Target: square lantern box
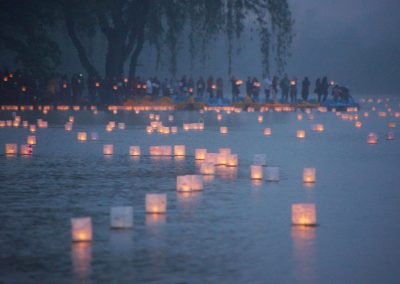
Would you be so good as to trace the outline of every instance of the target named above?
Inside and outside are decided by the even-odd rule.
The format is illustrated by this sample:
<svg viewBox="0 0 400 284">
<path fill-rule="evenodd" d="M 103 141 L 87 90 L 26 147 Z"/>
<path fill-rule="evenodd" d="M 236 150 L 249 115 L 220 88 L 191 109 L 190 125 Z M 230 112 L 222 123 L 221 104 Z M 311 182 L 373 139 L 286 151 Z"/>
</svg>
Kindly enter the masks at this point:
<svg viewBox="0 0 400 284">
<path fill-rule="evenodd" d="M 324 127 L 323 124 L 316 124 L 312 125 L 312 131 L 317 132 L 322 132 L 324 131 Z"/>
<path fill-rule="evenodd" d="M 72 123 L 74 122 L 74 117 L 73 116 L 69 116 L 69 117 L 68 121 Z"/>
<path fill-rule="evenodd" d="M 171 132 L 172 134 L 176 134 L 178 131 L 178 127 L 174 126 L 171 126 Z"/>
<path fill-rule="evenodd" d="M 27 137 L 27 144 L 30 145 L 36 145 L 36 136 L 32 135 L 31 135 Z"/>
<path fill-rule="evenodd" d="M 72 131 L 73 124 L 71 122 L 67 122 L 65 125 L 65 131 L 68 132 Z"/>
<path fill-rule="evenodd" d="M 315 204 L 293 204 L 292 207 L 292 225 L 312 226 L 316 226 L 317 224 L 316 208 Z"/>
<path fill-rule="evenodd" d="M 264 131 L 264 136 L 271 136 L 272 134 L 272 132 L 270 128 L 265 128 Z"/>
<path fill-rule="evenodd" d="M 5 121 L 0 121 L 0 128 L 4 128 L 6 125 Z"/>
<path fill-rule="evenodd" d="M 198 160 L 205 160 L 207 152 L 207 149 L 195 149 L 195 159 Z"/>
<path fill-rule="evenodd" d="M 215 173 L 215 167 L 214 163 L 205 162 L 200 165 L 200 173 L 204 175 L 214 175 Z"/>
<path fill-rule="evenodd" d="M 5 154 L 8 155 L 16 155 L 18 153 L 18 149 L 17 144 L 5 144 Z"/>
<path fill-rule="evenodd" d="M 303 171 L 303 182 L 306 183 L 315 183 L 316 181 L 316 169 L 314 168 L 304 168 Z"/>
<path fill-rule="evenodd" d="M 153 128 L 150 126 L 146 126 L 146 133 L 151 134 L 153 132 Z"/>
<path fill-rule="evenodd" d="M 87 141 L 87 133 L 85 132 L 78 132 L 77 135 L 77 140 L 81 142 L 83 142 Z"/>
<path fill-rule="evenodd" d="M 230 154 L 227 158 L 227 161 L 226 165 L 230 167 L 237 167 L 238 165 L 238 155 L 234 154 Z"/>
<path fill-rule="evenodd" d="M 224 135 L 227 134 L 228 134 L 228 127 L 224 126 L 221 126 L 220 129 L 220 133 Z"/>
<path fill-rule="evenodd" d="M 174 155 L 177 156 L 185 156 L 185 145 L 174 145 Z"/>
<path fill-rule="evenodd" d="M 33 152 L 32 147 L 31 145 L 20 145 L 20 154 L 23 155 L 32 155 Z"/>
<path fill-rule="evenodd" d="M 35 133 L 36 131 L 36 125 L 31 125 L 29 126 L 29 130 L 31 133 Z"/>
<path fill-rule="evenodd" d="M 22 125 L 24 128 L 28 128 L 29 124 L 28 125 L 28 121 L 24 121 L 23 120 Z"/>
<path fill-rule="evenodd" d="M 177 176 L 177 183 L 176 185 L 177 191 L 186 192 L 203 190 L 203 179 L 201 175 L 186 175 L 184 176 Z"/>
<path fill-rule="evenodd" d="M 305 131 L 303 130 L 297 130 L 296 135 L 296 137 L 300 139 L 304 139 L 305 137 Z"/>
<path fill-rule="evenodd" d="M 265 170 L 265 179 L 268 181 L 279 181 L 280 179 L 280 168 L 278 167 L 266 167 Z"/>
<path fill-rule="evenodd" d="M 130 146 L 129 151 L 129 155 L 132 156 L 140 156 L 141 154 L 141 150 L 139 146 Z"/>
<path fill-rule="evenodd" d="M 357 128 L 361 128 L 362 126 L 362 122 L 358 121 L 355 122 L 355 127 Z"/>
<path fill-rule="evenodd" d="M 172 122 L 174 120 L 174 116 L 172 115 L 168 115 L 168 121 Z"/>
<path fill-rule="evenodd" d="M 106 144 L 108 145 L 104 145 L 103 148 L 103 154 L 106 155 L 113 155 L 113 145 L 111 144 Z"/>
<path fill-rule="evenodd" d="M 267 165 L 266 160 L 266 155 L 264 154 L 254 154 L 253 159 L 253 163 L 254 165 L 265 166 Z"/>
<path fill-rule="evenodd" d="M 119 229 L 132 228 L 133 226 L 133 208 L 130 206 L 119 206 L 117 207 L 111 207 L 110 212 L 110 222 L 111 228 L 115 229 Z"/>
<path fill-rule="evenodd" d="M 386 140 L 394 140 L 395 138 L 395 136 L 393 132 L 388 132 L 386 136 Z"/>
<path fill-rule="evenodd" d="M 161 154 L 161 147 L 159 146 L 150 146 L 149 149 L 149 154 L 152 156 L 160 156 Z"/>
<path fill-rule="evenodd" d="M 396 123 L 394 122 L 389 122 L 388 124 L 388 128 L 396 128 Z"/>
<path fill-rule="evenodd" d="M 118 126 L 118 129 L 123 130 L 126 128 L 125 123 L 121 122 L 119 122 L 117 126 Z"/>
<path fill-rule="evenodd" d="M 92 222 L 90 217 L 85 217 L 81 218 L 71 218 L 71 231 L 72 241 L 76 242 L 87 241 L 91 241 L 92 239 Z"/>
<path fill-rule="evenodd" d="M 222 153 L 218 153 L 217 155 L 217 159 L 216 164 L 219 165 L 226 165 L 227 163 L 227 159 L 229 154 Z"/>
<path fill-rule="evenodd" d="M 172 147 L 170 146 L 164 145 L 159 147 L 161 147 L 161 155 L 164 156 L 172 156 Z"/>
<path fill-rule="evenodd" d="M 217 164 L 218 154 L 219 153 L 207 153 L 206 155 L 205 162 L 216 164 Z"/>
<path fill-rule="evenodd" d="M 99 139 L 99 136 L 97 132 L 92 132 L 91 135 L 91 140 L 95 141 Z"/>
<path fill-rule="evenodd" d="M 369 133 L 368 137 L 367 138 L 367 143 L 370 144 L 377 144 L 378 142 L 378 137 L 376 133 Z"/>
<path fill-rule="evenodd" d="M 263 122 L 263 117 L 264 116 L 260 115 L 258 117 L 258 122 L 261 123 Z"/>
<path fill-rule="evenodd" d="M 250 170 L 251 168 L 251 179 L 256 179 L 260 180 L 263 179 L 263 167 L 260 165 L 251 165 Z"/>
<path fill-rule="evenodd" d="M 219 150 L 219 154 L 228 155 L 232 154 L 231 153 L 231 149 L 229 148 L 220 148 Z"/>
<path fill-rule="evenodd" d="M 191 183 L 191 191 L 198 191 L 203 190 L 204 186 L 203 185 L 203 179 L 202 175 L 190 175 Z"/>
<path fill-rule="evenodd" d="M 165 194 L 146 194 L 146 200 L 145 198 L 146 208 L 146 213 L 151 213 L 162 214 L 166 213 L 167 209 L 167 195 Z"/>
</svg>

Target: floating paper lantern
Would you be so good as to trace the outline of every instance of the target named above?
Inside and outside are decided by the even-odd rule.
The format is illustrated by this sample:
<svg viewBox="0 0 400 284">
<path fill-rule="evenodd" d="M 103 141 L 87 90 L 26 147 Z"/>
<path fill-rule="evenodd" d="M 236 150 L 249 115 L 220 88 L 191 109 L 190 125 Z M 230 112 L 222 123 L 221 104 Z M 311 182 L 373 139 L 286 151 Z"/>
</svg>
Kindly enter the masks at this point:
<svg viewBox="0 0 400 284">
<path fill-rule="evenodd" d="M 28 123 L 28 121 L 23 121 L 22 124 L 23 127 L 26 128 L 29 126 Z"/>
<path fill-rule="evenodd" d="M 264 135 L 266 136 L 270 136 L 272 133 L 271 129 L 269 128 L 264 128 Z"/>
<path fill-rule="evenodd" d="M 103 146 L 103 154 L 106 155 L 113 155 L 113 145 L 111 144 L 107 144 Z"/>
<path fill-rule="evenodd" d="M 92 239 L 92 225 L 91 218 L 89 217 L 84 217 L 82 218 L 71 218 L 71 227 L 72 241 L 76 242 L 87 241 L 91 241 Z"/>
<path fill-rule="evenodd" d="M 200 173 L 204 175 L 214 175 L 215 173 L 215 167 L 214 163 L 205 162 L 200 165 Z"/>
<path fill-rule="evenodd" d="M 119 122 L 118 125 L 118 129 L 122 130 L 126 129 L 124 128 L 126 127 L 124 122 Z"/>
<path fill-rule="evenodd" d="M 389 122 L 388 124 L 388 128 L 395 128 L 396 127 L 396 123 L 394 122 Z"/>
<path fill-rule="evenodd" d="M 217 164 L 218 154 L 219 153 L 206 153 L 205 163 L 206 162 Z"/>
<path fill-rule="evenodd" d="M 85 132 L 78 132 L 77 135 L 77 140 L 81 142 L 83 142 L 87 141 L 87 133 Z"/>
<path fill-rule="evenodd" d="M 165 194 L 146 194 L 145 202 L 146 204 L 146 213 L 153 213 L 161 214 L 166 213 L 167 207 L 167 195 Z"/>
<path fill-rule="evenodd" d="M 72 123 L 74 122 L 74 117 L 73 116 L 69 116 L 69 117 L 68 121 Z"/>
<path fill-rule="evenodd" d="M 238 165 L 238 156 L 235 154 L 231 154 L 227 156 L 227 160 L 226 165 L 230 167 L 237 167 Z"/>
<path fill-rule="evenodd" d="M 172 126 L 171 129 L 171 133 L 176 134 L 178 131 L 178 127 L 174 126 Z"/>
<path fill-rule="evenodd" d="M 266 155 L 264 154 L 254 154 L 253 159 L 253 164 L 256 165 L 262 166 L 266 166 Z"/>
<path fill-rule="evenodd" d="M 173 115 L 169 115 L 168 117 L 168 121 L 172 122 L 174 120 L 174 116 Z"/>
<path fill-rule="evenodd" d="M 191 178 L 189 175 L 185 175 L 183 176 L 177 176 L 176 185 L 176 190 L 179 191 L 186 192 L 191 191 Z"/>
<path fill-rule="evenodd" d="M 232 154 L 231 153 L 231 149 L 229 148 L 220 148 L 219 150 L 219 154 L 228 155 Z"/>
<path fill-rule="evenodd" d="M 220 121 L 222 120 L 222 114 L 217 114 L 217 120 Z"/>
<path fill-rule="evenodd" d="M 312 125 L 312 131 L 318 132 L 322 132 L 324 131 L 324 127 L 323 124 L 316 124 Z"/>
<path fill-rule="evenodd" d="M 140 156 L 141 154 L 141 150 L 139 146 L 130 146 L 129 151 L 129 155 L 132 156 Z"/>
<path fill-rule="evenodd" d="M 303 182 L 306 183 L 315 183 L 316 179 L 316 169 L 314 168 L 304 168 L 303 171 Z"/>
<path fill-rule="evenodd" d="M 0 128 L 4 128 L 6 126 L 6 122 L 4 121 L 0 121 Z"/>
<path fill-rule="evenodd" d="M 30 135 L 32 136 L 28 136 L 27 139 L 27 144 L 30 145 L 36 145 L 36 136 Z"/>
<path fill-rule="evenodd" d="M 151 126 L 147 126 L 146 128 L 146 132 L 149 134 L 151 134 L 153 132 L 153 128 Z"/>
<path fill-rule="evenodd" d="M 224 135 L 227 134 L 228 134 L 228 127 L 224 126 L 221 126 L 220 129 L 220 133 Z"/>
<path fill-rule="evenodd" d="M 389 140 L 394 140 L 395 138 L 395 136 L 393 132 L 388 132 L 386 136 L 386 139 Z"/>
<path fill-rule="evenodd" d="M 69 132 L 73 130 L 72 129 L 73 124 L 71 122 L 67 122 L 65 125 L 65 131 Z"/>
<path fill-rule="evenodd" d="M 29 129 L 31 133 L 35 133 L 36 131 L 36 125 L 31 125 L 30 124 Z"/>
<path fill-rule="evenodd" d="M 203 190 L 203 177 L 200 175 L 190 175 L 191 183 L 191 191 L 196 191 Z"/>
<path fill-rule="evenodd" d="M 357 128 L 361 128 L 362 126 L 362 122 L 360 121 L 356 121 L 355 124 L 356 129 Z"/>
<path fill-rule="evenodd" d="M 174 155 L 177 156 L 185 156 L 185 145 L 174 145 Z"/>
<path fill-rule="evenodd" d="M 293 204 L 292 207 L 292 224 L 294 225 L 311 226 L 317 226 L 316 208 L 315 204 Z"/>
<path fill-rule="evenodd" d="M 367 138 L 367 143 L 370 144 L 377 144 L 378 140 L 378 137 L 376 133 L 369 133 L 368 137 Z"/>
<path fill-rule="evenodd" d="M 16 155 L 18 151 L 17 144 L 5 144 L 5 154 L 8 155 Z"/>
<path fill-rule="evenodd" d="M 217 158 L 216 164 L 219 165 L 226 165 L 227 161 L 227 158 L 229 154 L 222 153 L 218 153 Z"/>
<path fill-rule="evenodd" d="M 260 115 L 258 117 L 258 122 L 261 123 L 263 122 L 263 117 L 264 116 Z"/>
<path fill-rule="evenodd" d="M 33 153 L 31 145 L 21 145 L 20 148 L 20 154 L 23 155 L 32 155 L 32 151 Z"/>
<path fill-rule="evenodd" d="M 278 167 L 266 167 L 265 170 L 265 179 L 268 181 L 279 181 L 280 179 L 280 168 Z"/>
<path fill-rule="evenodd" d="M 251 179 L 262 179 L 263 177 L 263 170 L 262 166 L 258 165 L 251 165 Z"/>
<path fill-rule="evenodd" d="M 161 148 L 158 146 L 150 146 L 149 148 L 149 152 L 151 156 L 160 156 L 161 154 Z"/>
<path fill-rule="evenodd" d="M 369 117 L 369 113 L 368 112 L 364 112 L 363 116 L 365 117 Z"/>
<path fill-rule="evenodd" d="M 301 121 L 303 119 L 303 115 L 301 114 L 297 114 L 297 120 Z"/>
<path fill-rule="evenodd" d="M 164 156 L 172 156 L 172 147 L 170 146 L 164 145 L 162 146 L 161 147 L 161 155 Z"/>
<path fill-rule="evenodd" d="M 97 132 L 92 132 L 91 135 L 91 140 L 95 140 L 94 141 L 99 139 L 99 136 Z"/>
<path fill-rule="evenodd" d="M 297 130 L 296 135 L 296 137 L 300 139 L 304 139 L 305 137 L 305 131 L 303 130 Z"/>
<path fill-rule="evenodd" d="M 130 206 L 119 206 L 117 207 L 111 207 L 110 212 L 110 222 L 111 228 L 116 229 L 122 229 L 129 228 L 133 227 L 133 208 Z"/>
<path fill-rule="evenodd" d="M 198 160 L 204 160 L 206 158 L 207 150 L 208 149 L 195 149 L 195 159 Z"/>
</svg>

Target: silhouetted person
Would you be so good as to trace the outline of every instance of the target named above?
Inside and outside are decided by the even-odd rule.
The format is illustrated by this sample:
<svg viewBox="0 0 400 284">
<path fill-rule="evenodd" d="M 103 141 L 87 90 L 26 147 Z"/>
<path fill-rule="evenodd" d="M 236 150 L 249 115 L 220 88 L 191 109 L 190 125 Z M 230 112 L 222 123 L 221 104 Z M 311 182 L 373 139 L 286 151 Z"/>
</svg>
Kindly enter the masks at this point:
<svg viewBox="0 0 400 284">
<path fill-rule="evenodd" d="M 272 83 L 270 79 L 266 77 L 263 81 L 263 86 L 265 98 L 266 103 L 269 100 L 272 86 Z"/>
<path fill-rule="evenodd" d="M 328 95 L 328 91 L 329 85 L 327 77 L 326 76 L 324 77 L 323 78 L 321 83 L 323 99 L 322 100 L 323 102 L 326 101 Z"/>
<path fill-rule="evenodd" d="M 321 80 L 322 79 L 318 78 L 315 83 L 315 87 L 314 91 L 317 95 L 317 100 L 319 104 L 321 102 L 322 92 L 322 87 Z"/>
<path fill-rule="evenodd" d="M 289 86 L 290 82 L 286 73 L 284 77 L 280 82 L 280 87 L 282 95 L 282 100 L 285 102 L 289 101 L 288 100 L 289 90 Z"/>
<path fill-rule="evenodd" d="M 240 87 L 242 83 L 242 81 L 235 78 L 235 76 L 232 76 L 231 82 L 232 94 L 232 101 L 234 102 L 238 101 L 240 92 Z"/>
<path fill-rule="evenodd" d="M 308 100 L 309 92 L 310 82 L 307 76 L 303 79 L 302 84 L 301 94 L 303 101 L 307 101 Z"/>
<path fill-rule="evenodd" d="M 275 100 L 278 93 L 278 86 L 279 78 L 277 76 L 273 76 L 272 83 L 272 96 L 273 100 Z"/>
<path fill-rule="evenodd" d="M 202 76 L 199 76 L 201 77 L 197 80 L 196 85 L 196 92 L 198 97 L 203 98 L 205 89 L 205 84 L 204 80 Z"/>
<path fill-rule="evenodd" d="M 214 91 L 216 88 L 215 84 L 214 83 L 213 77 L 211 76 L 210 75 L 207 81 L 207 92 L 209 96 L 210 100 L 211 99 L 214 97 Z"/>
<path fill-rule="evenodd" d="M 290 81 L 290 101 L 293 103 L 297 101 L 297 80 L 298 79 L 294 78 Z"/>
<path fill-rule="evenodd" d="M 250 97 L 251 97 L 252 93 L 252 82 L 250 77 L 248 77 L 246 81 L 246 95 Z"/>
<path fill-rule="evenodd" d="M 218 77 L 217 81 L 216 82 L 216 89 L 217 99 L 223 99 L 223 81 L 221 77 Z"/>
</svg>

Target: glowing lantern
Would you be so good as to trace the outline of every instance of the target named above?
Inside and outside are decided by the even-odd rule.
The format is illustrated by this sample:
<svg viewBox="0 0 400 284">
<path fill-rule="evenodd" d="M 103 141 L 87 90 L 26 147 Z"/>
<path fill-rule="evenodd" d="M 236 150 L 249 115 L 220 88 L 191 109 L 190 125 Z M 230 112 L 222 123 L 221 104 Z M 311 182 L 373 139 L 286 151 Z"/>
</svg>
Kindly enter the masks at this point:
<svg viewBox="0 0 400 284">
<path fill-rule="evenodd" d="M 280 179 L 280 171 L 279 167 L 266 167 L 265 170 L 265 179 L 268 181 L 279 181 Z"/>
<path fill-rule="evenodd" d="M 185 145 L 174 145 L 174 155 L 177 156 L 185 156 Z"/>
<path fill-rule="evenodd" d="M 264 116 L 260 115 L 258 117 L 258 122 L 261 123 L 263 122 L 263 117 Z"/>
<path fill-rule="evenodd" d="M 316 212 L 316 208 L 315 204 L 293 204 L 292 207 L 292 224 L 294 225 L 311 226 L 316 226 L 317 224 Z"/>
<path fill-rule="evenodd" d="M 388 128 L 395 128 L 396 127 L 396 123 L 394 122 L 389 122 L 388 124 Z"/>
<path fill-rule="evenodd" d="M 5 154 L 8 155 L 16 155 L 18 151 L 17 144 L 5 144 Z"/>
<path fill-rule="evenodd" d="M 174 120 L 174 116 L 173 115 L 169 115 L 168 117 L 168 121 L 172 122 Z"/>
<path fill-rule="evenodd" d="M 221 126 L 220 129 L 220 133 L 224 135 L 227 134 L 228 134 L 228 127 L 224 126 Z"/>
<path fill-rule="evenodd" d="M 214 175 L 215 173 L 215 167 L 214 163 L 205 162 L 201 164 L 200 169 L 200 173 L 204 175 Z"/>
<path fill-rule="evenodd" d="M 72 241 L 76 242 L 85 241 L 91 241 L 92 239 L 92 225 L 91 218 L 89 217 L 84 217 L 82 218 L 71 218 L 71 227 Z"/>
<path fill-rule="evenodd" d="M 140 156 L 141 154 L 141 150 L 139 146 L 130 146 L 129 151 L 130 156 Z"/>
<path fill-rule="evenodd" d="M 196 191 L 203 190 L 203 177 L 200 175 L 190 175 L 191 189 L 191 191 Z"/>
<path fill-rule="evenodd" d="M 238 156 L 235 154 L 231 154 L 227 156 L 227 160 L 226 165 L 230 167 L 237 167 L 238 165 Z"/>
<path fill-rule="evenodd" d="M 368 112 L 364 112 L 363 116 L 365 117 L 369 117 L 369 113 Z"/>
<path fill-rule="evenodd" d="M 123 130 L 125 129 L 125 123 L 121 122 L 119 123 L 118 124 L 118 129 Z"/>
<path fill-rule="evenodd" d="M 272 132 L 270 128 L 265 128 L 264 130 L 264 134 L 265 136 L 269 136 L 273 133 Z"/>
<path fill-rule="evenodd" d="M 356 129 L 357 128 L 361 128 L 362 126 L 362 122 L 360 121 L 356 121 L 355 124 Z"/>
<path fill-rule="evenodd" d="M 226 165 L 227 161 L 227 158 L 229 154 L 222 153 L 218 153 L 217 155 L 217 159 L 216 164 L 219 165 Z"/>
<path fill-rule="evenodd" d="M 29 145 L 21 145 L 20 148 L 20 154 L 23 155 L 32 155 L 32 147 Z"/>
<path fill-rule="evenodd" d="M 151 134 L 153 132 L 153 128 L 151 126 L 147 126 L 146 128 L 146 132 L 149 134 Z"/>
<path fill-rule="evenodd" d="M 386 138 L 386 140 L 394 140 L 395 138 L 395 136 L 393 132 L 388 132 Z"/>
<path fill-rule="evenodd" d="M 218 154 L 219 153 L 206 153 L 206 155 L 205 162 L 217 164 Z"/>
<path fill-rule="evenodd" d="M 0 121 L 0 127 L 3 128 L 7 125 L 6 124 L 5 121 Z"/>
<path fill-rule="evenodd" d="M 161 150 L 161 155 L 164 156 L 172 156 L 172 148 L 171 146 L 163 145 L 164 146 L 160 146 Z"/>
<path fill-rule="evenodd" d="M 98 140 L 99 138 L 99 136 L 97 132 L 92 132 L 91 135 L 91 140 Z"/>
<path fill-rule="evenodd" d="M 217 120 L 220 121 L 222 120 L 222 114 L 218 113 L 217 116 Z"/>
<path fill-rule="evenodd" d="M 178 131 L 178 127 L 174 126 L 172 126 L 171 129 L 171 133 L 176 134 Z"/>
<path fill-rule="evenodd" d="M 204 160 L 206 158 L 207 150 L 208 149 L 195 149 L 195 160 Z"/>
<path fill-rule="evenodd" d="M 369 133 L 369 134 L 367 138 L 367 143 L 370 144 L 377 144 L 378 140 L 378 136 L 374 133 Z"/>
<path fill-rule="evenodd" d="M 146 194 L 145 202 L 146 204 L 146 213 L 152 213 L 161 214 L 166 213 L 167 207 L 167 195 L 165 194 Z"/>
<path fill-rule="evenodd" d="M 301 114 L 297 114 L 297 120 L 299 120 L 299 121 L 303 119 L 303 115 Z"/>
<path fill-rule="evenodd" d="M 73 116 L 69 116 L 69 117 L 68 121 L 72 123 L 74 122 L 74 117 Z"/>
<path fill-rule="evenodd" d="M 303 130 L 297 130 L 296 135 L 296 137 L 300 139 L 304 139 L 305 137 L 305 131 Z"/>
<path fill-rule="evenodd" d="M 133 227 L 133 208 L 130 206 L 119 206 L 117 207 L 111 207 L 110 212 L 110 222 L 111 228 L 116 229 L 122 229 L 129 228 Z"/>
<path fill-rule="evenodd" d="M 70 122 L 67 122 L 65 125 L 65 131 L 68 132 L 72 131 L 72 125 L 74 125 Z"/>
<path fill-rule="evenodd" d="M 27 139 L 27 144 L 30 145 L 36 145 L 36 136 L 30 135 L 32 136 L 28 136 Z"/>
<path fill-rule="evenodd" d="M 263 177 L 263 170 L 262 166 L 258 165 L 251 165 L 251 179 L 262 179 Z"/>
<path fill-rule="evenodd" d="M 28 121 L 23 121 L 22 125 L 25 129 L 26 128 L 30 125 L 28 125 Z"/>
<path fill-rule="evenodd" d="M 266 155 L 264 154 L 255 154 L 253 157 L 253 164 L 256 165 L 262 166 L 266 166 Z"/>
<path fill-rule="evenodd" d="M 184 192 L 191 191 L 191 179 L 189 175 L 184 175 L 186 176 L 177 176 L 176 185 L 176 190 Z"/>
<path fill-rule="evenodd" d="M 83 142 L 87 141 L 87 133 L 85 132 L 78 132 L 77 135 L 77 140 L 81 142 Z"/>
<path fill-rule="evenodd" d="M 324 131 L 324 127 L 323 124 L 316 124 L 312 125 L 312 131 L 318 132 L 322 132 Z"/>
<path fill-rule="evenodd" d="M 113 155 L 113 145 L 111 144 L 106 144 L 108 145 L 104 145 L 103 148 L 103 154 L 106 155 Z"/>
<path fill-rule="evenodd" d="M 36 131 L 36 125 L 31 125 L 30 124 L 29 129 L 31 133 L 35 133 Z"/>
<path fill-rule="evenodd" d="M 303 182 L 306 183 L 315 183 L 316 179 L 316 169 L 314 168 L 304 168 L 303 171 Z"/>
</svg>

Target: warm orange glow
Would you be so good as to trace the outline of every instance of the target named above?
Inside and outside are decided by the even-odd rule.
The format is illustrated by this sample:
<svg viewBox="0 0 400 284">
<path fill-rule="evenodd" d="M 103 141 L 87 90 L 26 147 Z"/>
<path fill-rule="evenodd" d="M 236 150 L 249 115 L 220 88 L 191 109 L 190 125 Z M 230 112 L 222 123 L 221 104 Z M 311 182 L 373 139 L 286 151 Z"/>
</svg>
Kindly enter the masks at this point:
<svg viewBox="0 0 400 284">
<path fill-rule="evenodd" d="M 208 149 L 196 149 L 195 152 L 195 159 L 198 160 L 204 160 L 206 158 L 207 150 Z"/>
<path fill-rule="evenodd" d="M 31 135 L 33 136 L 28 136 L 27 139 L 27 144 L 30 145 L 36 145 L 36 136 L 35 136 Z"/>
<path fill-rule="evenodd" d="M 357 128 L 361 128 L 362 126 L 362 122 L 358 121 L 355 122 L 355 127 Z"/>
<path fill-rule="evenodd" d="M 104 145 L 103 148 L 103 154 L 106 155 L 113 155 L 113 145 L 111 144 L 106 144 L 108 145 Z"/>
<path fill-rule="evenodd" d="M 303 130 L 297 130 L 296 135 L 296 137 L 300 139 L 304 139 L 305 137 L 305 131 Z"/>
<path fill-rule="evenodd" d="M 167 207 L 167 195 L 165 194 L 146 194 L 146 213 L 154 213 L 159 214 L 166 213 Z"/>
<path fill-rule="evenodd" d="M 175 145 L 174 148 L 174 155 L 177 156 L 185 156 L 185 145 Z"/>
<path fill-rule="evenodd" d="M 91 218 L 89 217 L 86 217 L 82 218 L 72 218 L 71 221 L 71 231 L 72 239 L 74 242 L 87 241 L 91 241 L 92 239 L 92 225 Z"/>
<path fill-rule="evenodd" d="M 389 122 L 388 124 L 388 128 L 396 128 L 396 123 L 394 122 Z"/>
<path fill-rule="evenodd" d="M 29 129 L 31 133 L 35 133 L 36 131 L 36 125 L 31 125 L 30 124 Z"/>
<path fill-rule="evenodd" d="M 139 156 L 141 155 L 141 151 L 139 146 L 130 146 L 129 151 L 130 156 Z"/>
<path fill-rule="evenodd" d="M 77 140 L 81 142 L 83 142 L 87 141 L 87 133 L 85 132 L 78 132 L 77 135 Z"/>
<path fill-rule="evenodd" d="M 316 169 L 314 168 L 304 168 L 303 173 L 303 182 L 306 183 L 315 183 L 316 179 Z"/>
<path fill-rule="evenodd" d="M 263 117 L 264 116 L 260 115 L 258 117 L 258 122 L 261 123 L 263 122 Z"/>
<path fill-rule="evenodd" d="M 230 154 L 229 156 L 228 154 L 227 161 L 226 165 L 230 167 L 237 167 L 238 165 L 238 156 L 235 154 Z"/>
<path fill-rule="evenodd" d="M 220 128 L 220 133 L 226 135 L 224 134 L 228 134 L 228 127 L 222 126 Z"/>
<path fill-rule="evenodd" d="M 368 137 L 367 138 L 367 143 L 370 144 L 377 144 L 378 140 L 378 137 L 376 133 L 369 133 Z"/>
<path fill-rule="evenodd" d="M 265 128 L 264 131 L 264 136 L 271 136 L 272 134 L 272 132 L 270 128 Z"/>
<path fill-rule="evenodd" d="M 5 154 L 8 155 L 16 155 L 18 151 L 17 144 L 5 144 Z"/>
<path fill-rule="evenodd" d="M 263 177 L 263 167 L 259 165 L 251 165 L 251 179 L 262 179 Z"/>
<path fill-rule="evenodd" d="M 313 226 L 317 225 L 316 208 L 315 204 L 293 204 L 292 207 L 292 224 L 295 225 L 309 226 Z"/>
<path fill-rule="evenodd" d="M 323 124 L 314 124 L 312 127 L 312 131 L 318 132 L 322 132 L 324 131 L 324 127 Z"/>
<path fill-rule="evenodd" d="M 100 87 L 100 83 L 98 82 L 96 82 L 95 85 L 96 88 L 99 88 Z"/>
</svg>

